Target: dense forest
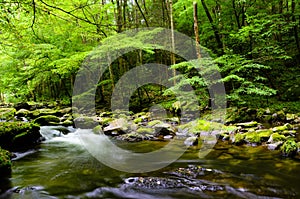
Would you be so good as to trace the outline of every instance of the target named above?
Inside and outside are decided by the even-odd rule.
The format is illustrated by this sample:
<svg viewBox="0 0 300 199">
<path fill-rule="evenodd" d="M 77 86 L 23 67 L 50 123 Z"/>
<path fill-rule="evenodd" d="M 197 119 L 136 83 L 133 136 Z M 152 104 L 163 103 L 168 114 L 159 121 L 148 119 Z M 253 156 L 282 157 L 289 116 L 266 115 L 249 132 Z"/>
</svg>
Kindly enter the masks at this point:
<svg viewBox="0 0 300 199">
<path fill-rule="evenodd" d="M 47 0 L 7 0 L 0 3 L 1 23 L 0 61 L 1 67 L 0 90 L 2 102 L 11 102 L 32 101 L 41 102 L 58 101 L 62 104 L 70 104 L 76 75 L 85 59 L 96 47 L 109 42 L 111 48 L 121 48 L 132 47 L 136 49 L 120 57 L 112 63 L 108 70 L 102 76 L 97 85 L 97 101 L 100 107 L 106 107 L 115 85 L 125 72 L 139 65 L 149 63 L 157 63 L 169 65 L 183 74 L 187 80 L 178 82 L 172 89 L 178 89 L 188 83 L 198 91 L 201 108 L 209 106 L 210 102 L 205 83 L 199 74 L 192 70 L 187 62 L 179 57 L 166 51 L 148 48 L 146 35 L 133 45 L 129 37 L 118 38 L 114 36 L 128 30 L 149 27 L 161 27 L 177 31 L 195 39 L 200 43 L 201 49 L 209 54 L 213 63 L 217 65 L 226 89 L 228 106 L 268 106 L 289 101 L 288 104 L 298 101 L 300 90 L 299 86 L 300 44 L 299 37 L 300 9 L 299 2 L 295 0 L 270 0 L 266 1 L 256 0 L 202 0 L 198 2 L 183 0 L 168 0 L 164 1 L 152 0 L 114 0 L 110 1 L 70 0 L 65 1 Z M 146 103 L 172 101 L 169 90 L 156 85 L 147 85 L 137 90 L 135 100 L 138 106 Z"/>
</svg>

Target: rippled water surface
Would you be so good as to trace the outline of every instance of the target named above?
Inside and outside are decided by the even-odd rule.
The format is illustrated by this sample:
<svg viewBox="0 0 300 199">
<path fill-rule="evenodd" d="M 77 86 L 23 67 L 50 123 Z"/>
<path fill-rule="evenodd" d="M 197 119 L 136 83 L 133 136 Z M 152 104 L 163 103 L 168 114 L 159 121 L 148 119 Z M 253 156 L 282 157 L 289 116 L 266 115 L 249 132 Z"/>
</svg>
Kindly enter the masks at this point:
<svg viewBox="0 0 300 199">
<path fill-rule="evenodd" d="M 7 182 L 0 182 L 9 190 L 0 197 L 5 198 L 132 198 L 217 198 L 300 198 L 300 165 L 298 161 L 281 157 L 277 151 L 269 151 L 263 147 L 237 146 L 231 146 L 224 142 L 218 142 L 214 149 L 204 158 L 198 158 L 202 151 L 195 147 L 190 147 L 179 160 L 160 170 L 149 173 L 140 173 L 131 174 L 112 169 L 102 164 L 90 155 L 81 144 L 77 134 L 79 130 L 69 129 L 73 132 L 65 136 L 51 127 L 42 127 L 42 133 L 48 139 L 36 150 L 32 150 L 25 153 L 19 153 L 13 162 L 13 175 Z M 147 151 L 162 147 L 167 143 L 151 141 L 136 143 L 125 143 L 114 140 L 120 147 L 140 152 Z"/>
</svg>

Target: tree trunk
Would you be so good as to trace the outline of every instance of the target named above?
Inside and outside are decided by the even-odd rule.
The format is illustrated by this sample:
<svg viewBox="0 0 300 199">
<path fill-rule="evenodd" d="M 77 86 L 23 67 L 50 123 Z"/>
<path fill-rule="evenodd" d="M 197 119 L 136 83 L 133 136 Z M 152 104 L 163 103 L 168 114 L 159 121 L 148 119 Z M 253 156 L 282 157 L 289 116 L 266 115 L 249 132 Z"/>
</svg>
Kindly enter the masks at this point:
<svg viewBox="0 0 300 199">
<path fill-rule="evenodd" d="M 211 15 L 206 4 L 204 0 L 201 0 L 202 5 L 208 18 L 212 28 L 214 32 L 215 37 L 217 44 L 218 48 L 221 50 L 221 54 L 223 54 L 223 46 L 220 36 L 220 34 L 216 26 L 215 25 Z"/>
<path fill-rule="evenodd" d="M 175 53 L 175 46 L 174 29 L 173 12 L 173 0 L 169 0 L 169 8 L 170 18 L 171 34 L 171 52 L 170 56 L 171 61 L 171 65 L 175 65 L 176 64 Z M 176 75 L 176 71 L 177 70 L 173 69 L 173 77 L 177 76 Z M 174 79 L 173 83 L 174 85 L 176 84 L 176 80 Z"/>
<path fill-rule="evenodd" d="M 116 0 L 117 6 L 117 17 L 116 22 L 117 20 L 117 27 L 118 27 L 117 31 L 118 33 L 122 32 L 122 6 L 120 2 L 120 0 Z"/>
<path fill-rule="evenodd" d="M 298 32 L 298 27 L 296 24 L 293 29 L 294 29 L 294 35 L 295 39 L 298 52 L 298 62 L 300 62 L 300 57 L 299 59 L 300 53 L 300 44 Z M 296 23 L 297 22 L 296 20 L 295 11 L 296 5 L 295 0 L 292 0 L 291 11 L 292 9 L 292 21 Z"/>
<path fill-rule="evenodd" d="M 114 77 L 113 73 L 112 64 L 111 58 L 109 54 L 107 54 L 108 61 L 109 65 L 109 72 L 111 81 L 112 89 L 111 90 L 113 91 L 115 86 L 114 83 Z"/>
<path fill-rule="evenodd" d="M 194 30 L 196 42 L 196 48 L 197 58 L 199 59 L 201 58 L 200 43 L 199 35 L 198 24 L 198 17 L 197 2 L 194 2 L 193 6 L 194 8 Z"/>
<path fill-rule="evenodd" d="M 149 27 L 148 22 L 139 4 L 137 0 L 135 0 L 135 2 L 144 20 L 147 27 Z"/>
</svg>

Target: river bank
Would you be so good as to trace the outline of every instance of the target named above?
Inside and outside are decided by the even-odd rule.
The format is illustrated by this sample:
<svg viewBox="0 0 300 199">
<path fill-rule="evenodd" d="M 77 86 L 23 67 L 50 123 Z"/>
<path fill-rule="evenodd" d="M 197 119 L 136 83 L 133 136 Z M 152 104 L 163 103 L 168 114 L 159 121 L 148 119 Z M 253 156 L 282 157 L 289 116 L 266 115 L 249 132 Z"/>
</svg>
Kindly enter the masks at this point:
<svg viewBox="0 0 300 199">
<path fill-rule="evenodd" d="M 24 151 L 35 148 L 39 143 L 45 139 L 39 132 L 40 126 L 58 126 L 57 129 L 61 134 L 66 134 L 71 133 L 65 128 L 58 127 L 60 126 L 71 126 L 82 129 L 93 129 L 93 133 L 107 135 L 113 139 L 124 142 L 157 141 L 165 143 L 176 137 L 181 137 L 187 147 L 191 147 L 198 150 L 206 143 L 224 142 L 229 146 L 260 146 L 271 151 L 277 150 L 284 156 L 296 159 L 300 159 L 299 151 L 300 145 L 299 135 L 300 119 L 299 114 L 291 113 L 287 113 L 282 110 L 274 112 L 268 109 L 228 109 L 226 117 L 225 125 L 210 118 L 210 114 L 202 114 L 200 118 L 189 122 L 188 120 L 182 121 L 180 117 L 161 117 L 161 115 L 150 112 L 131 113 L 122 111 L 117 112 L 100 111 L 96 116 L 89 116 L 76 114 L 72 114 L 72 107 L 58 107 L 47 105 L 34 106 L 24 103 L 21 105 L 9 106 L 0 108 L 1 122 L 1 140 L 0 144 L 1 150 L 0 167 L 2 178 L 11 176 L 11 160 L 14 156 L 14 152 Z M 155 145 L 157 142 L 151 142 Z"/>
</svg>

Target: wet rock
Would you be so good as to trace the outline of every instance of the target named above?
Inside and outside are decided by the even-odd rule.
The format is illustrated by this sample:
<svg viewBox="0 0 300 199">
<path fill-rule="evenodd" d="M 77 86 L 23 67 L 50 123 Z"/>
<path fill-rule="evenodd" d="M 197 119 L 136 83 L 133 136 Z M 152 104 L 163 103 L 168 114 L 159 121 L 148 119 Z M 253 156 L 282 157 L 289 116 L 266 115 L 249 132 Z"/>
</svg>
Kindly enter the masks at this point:
<svg viewBox="0 0 300 199">
<path fill-rule="evenodd" d="M 279 141 L 274 143 L 268 144 L 267 145 L 268 149 L 271 150 L 278 150 L 283 143 L 283 141 Z"/>
<path fill-rule="evenodd" d="M 186 146 L 197 146 L 198 144 L 198 137 L 193 136 L 195 137 L 190 137 L 185 140 L 184 143 Z"/>
<path fill-rule="evenodd" d="M 141 133 L 134 132 L 130 132 L 132 133 L 129 133 L 118 136 L 118 139 L 121 140 L 131 142 L 137 142 L 145 140 L 149 140 L 150 138 L 148 136 L 140 134 Z"/>
<path fill-rule="evenodd" d="M 187 179 L 176 177 L 165 178 L 161 177 L 130 177 L 132 178 L 125 179 L 126 187 L 132 187 L 136 188 L 153 190 L 153 191 L 161 189 L 184 189 L 198 192 L 209 191 L 217 191 L 224 190 L 224 187 L 217 185 L 212 184 L 214 183 L 205 182 L 195 179 Z"/>
<path fill-rule="evenodd" d="M 164 123 L 165 124 L 158 124 L 154 126 L 155 131 L 154 136 L 157 137 L 170 135 L 175 136 L 176 134 L 176 130 L 172 125 Z"/>
<path fill-rule="evenodd" d="M 125 134 L 128 129 L 128 121 L 123 118 L 118 118 L 120 119 L 116 119 L 110 122 L 108 126 L 104 127 L 103 131 L 105 135 L 110 135 L 114 136 L 122 134 Z"/>
</svg>

